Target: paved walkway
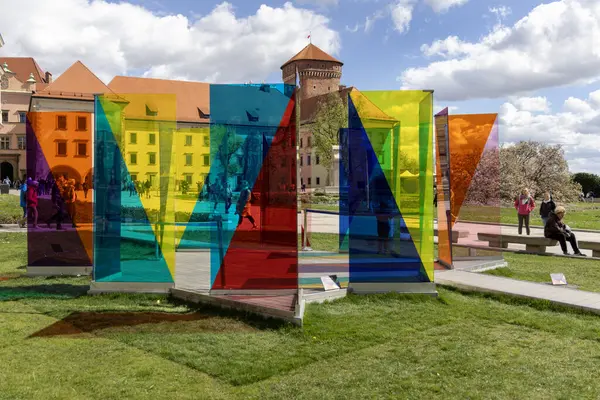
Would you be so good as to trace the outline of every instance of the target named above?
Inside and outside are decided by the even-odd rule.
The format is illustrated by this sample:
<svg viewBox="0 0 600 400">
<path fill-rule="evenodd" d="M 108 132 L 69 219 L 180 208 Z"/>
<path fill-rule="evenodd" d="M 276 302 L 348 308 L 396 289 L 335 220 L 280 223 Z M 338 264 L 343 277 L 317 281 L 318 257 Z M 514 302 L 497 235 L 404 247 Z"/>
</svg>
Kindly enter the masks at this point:
<svg viewBox="0 0 600 400">
<path fill-rule="evenodd" d="M 548 284 L 528 282 L 476 273 L 457 270 L 451 270 L 447 271 L 435 271 L 435 283 L 467 290 L 484 292 L 501 293 L 533 299 L 546 300 L 563 305 L 582 309 L 600 314 L 600 293 L 588 292 L 560 286 L 555 286 Z"/>
</svg>

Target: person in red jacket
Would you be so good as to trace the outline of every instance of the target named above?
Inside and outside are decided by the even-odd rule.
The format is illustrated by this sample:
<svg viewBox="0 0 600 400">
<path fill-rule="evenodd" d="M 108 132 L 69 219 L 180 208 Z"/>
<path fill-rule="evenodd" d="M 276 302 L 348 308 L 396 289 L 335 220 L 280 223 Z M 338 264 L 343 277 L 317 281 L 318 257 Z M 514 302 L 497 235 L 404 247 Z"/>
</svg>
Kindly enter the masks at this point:
<svg viewBox="0 0 600 400">
<path fill-rule="evenodd" d="M 517 211 L 518 215 L 518 232 L 520 236 L 522 233 L 523 224 L 525 224 L 527 235 L 530 235 L 529 217 L 531 212 L 535 207 L 535 203 L 532 197 L 531 197 L 527 188 L 525 188 L 519 197 L 515 199 L 514 206 Z"/>
<path fill-rule="evenodd" d="M 38 212 L 37 208 L 38 204 L 38 182 L 28 179 L 27 184 L 27 206 L 28 210 L 30 210 L 33 217 L 33 228 L 37 228 Z"/>
</svg>

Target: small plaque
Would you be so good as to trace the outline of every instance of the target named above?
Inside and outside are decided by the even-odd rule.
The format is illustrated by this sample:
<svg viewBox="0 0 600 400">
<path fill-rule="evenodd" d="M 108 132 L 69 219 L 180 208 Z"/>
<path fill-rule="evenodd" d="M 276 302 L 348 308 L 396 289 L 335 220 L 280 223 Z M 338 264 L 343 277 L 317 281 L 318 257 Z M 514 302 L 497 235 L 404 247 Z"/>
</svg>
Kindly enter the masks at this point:
<svg viewBox="0 0 600 400">
<path fill-rule="evenodd" d="M 551 278 L 553 286 L 554 285 L 567 285 L 567 281 L 565 275 L 561 273 L 554 273 L 556 274 L 551 274 Z"/>
<path fill-rule="evenodd" d="M 336 290 L 341 288 L 333 281 L 333 279 L 329 276 L 322 276 L 321 279 L 323 286 L 326 291 L 331 290 Z"/>
</svg>

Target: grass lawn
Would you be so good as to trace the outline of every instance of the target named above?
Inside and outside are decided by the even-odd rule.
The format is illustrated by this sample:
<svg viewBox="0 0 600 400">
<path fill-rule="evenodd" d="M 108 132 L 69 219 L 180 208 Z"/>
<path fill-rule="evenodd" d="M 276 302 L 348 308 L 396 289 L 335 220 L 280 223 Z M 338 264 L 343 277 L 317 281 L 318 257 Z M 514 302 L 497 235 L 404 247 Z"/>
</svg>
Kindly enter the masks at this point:
<svg viewBox="0 0 600 400">
<path fill-rule="evenodd" d="M 490 275 L 506 277 L 519 280 L 548 283 L 551 282 L 550 273 L 564 273 L 569 284 L 577 286 L 580 290 L 600 292 L 600 265 L 596 261 L 532 255 L 516 254 L 506 252 L 503 256 L 508 263 L 507 267 L 497 269 L 483 272 Z"/>
<path fill-rule="evenodd" d="M 23 211 L 20 205 L 20 197 L 13 195 L 0 195 L 0 224 L 15 224 L 19 222 L 22 217 Z"/>
<path fill-rule="evenodd" d="M 572 203 L 565 206 L 567 210 L 566 219 L 567 223 L 574 229 L 583 229 L 600 230 L 600 203 Z M 494 222 L 497 223 L 499 218 L 501 223 L 506 224 L 517 224 L 518 222 L 515 209 L 511 207 L 501 207 L 499 216 L 497 208 L 482 206 L 472 206 L 468 205 L 461 208 L 459 216 L 460 221 Z M 542 226 L 542 222 L 539 216 L 539 209 L 536 207 L 532 214 L 530 221 L 531 225 L 536 226 Z"/>
<path fill-rule="evenodd" d="M 85 296 L 90 278 L 25 278 L 18 267 L 25 264 L 24 234 L 3 234 L 0 249 L 6 257 L 0 258 L 0 276 L 11 279 L 0 279 L 0 361 L 3 365 L 0 398 L 55 399 L 164 399 L 288 399 L 408 398 L 412 399 L 555 398 L 599 398 L 600 384 L 595 376 L 600 354 L 598 343 L 600 317 L 550 306 L 542 302 L 530 302 L 498 296 L 468 295 L 441 289 L 439 298 L 395 295 L 350 296 L 330 304 L 308 305 L 304 329 L 270 323 L 236 314 L 207 308 L 192 308 L 162 296 L 121 294 Z"/>
</svg>

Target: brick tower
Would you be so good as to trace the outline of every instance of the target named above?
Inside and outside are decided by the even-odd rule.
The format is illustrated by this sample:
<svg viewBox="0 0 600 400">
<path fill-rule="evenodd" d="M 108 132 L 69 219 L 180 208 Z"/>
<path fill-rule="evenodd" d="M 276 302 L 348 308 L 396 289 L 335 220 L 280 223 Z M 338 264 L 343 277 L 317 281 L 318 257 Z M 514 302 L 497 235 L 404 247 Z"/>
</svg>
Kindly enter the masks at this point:
<svg viewBox="0 0 600 400">
<path fill-rule="evenodd" d="M 300 76 L 300 100 L 325 94 L 331 92 L 337 92 L 340 87 L 340 81 L 342 73 L 342 62 L 329 55 L 319 48 L 311 43 L 289 60 L 281 66 L 282 72 L 282 77 L 285 84 L 295 84 L 296 80 L 295 75 L 296 67 Z"/>
</svg>

